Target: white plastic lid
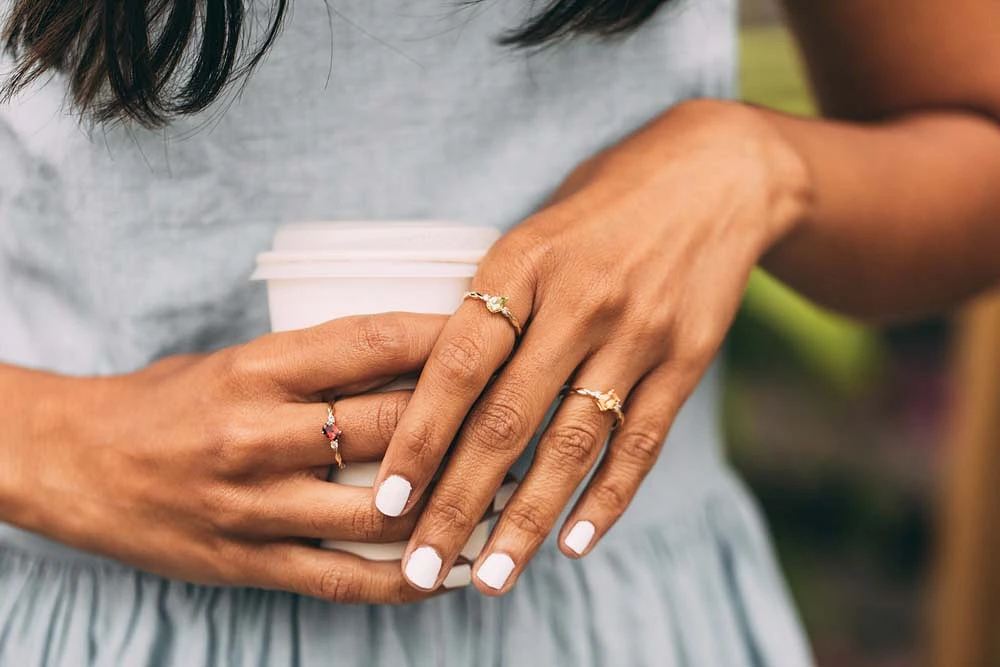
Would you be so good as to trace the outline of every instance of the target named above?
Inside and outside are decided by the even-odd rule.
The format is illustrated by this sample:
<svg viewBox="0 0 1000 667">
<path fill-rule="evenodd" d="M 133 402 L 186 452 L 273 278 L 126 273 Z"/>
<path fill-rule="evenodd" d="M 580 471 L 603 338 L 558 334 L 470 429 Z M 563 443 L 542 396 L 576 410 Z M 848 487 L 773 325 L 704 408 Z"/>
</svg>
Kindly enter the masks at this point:
<svg viewBox="0 0 1000 667">
<path fill-rule="evenodd" d="M 313 222 L 284 225 L 275 232 L 272 250 L 258 255 L 254 280 L 375 274 L 399 276 L 414 273 L 421 275 L 471 275 L 475 266 L 501 234 L 496 228 L 443 221 L 362 221 L 358 222 Z"/>
</svg>

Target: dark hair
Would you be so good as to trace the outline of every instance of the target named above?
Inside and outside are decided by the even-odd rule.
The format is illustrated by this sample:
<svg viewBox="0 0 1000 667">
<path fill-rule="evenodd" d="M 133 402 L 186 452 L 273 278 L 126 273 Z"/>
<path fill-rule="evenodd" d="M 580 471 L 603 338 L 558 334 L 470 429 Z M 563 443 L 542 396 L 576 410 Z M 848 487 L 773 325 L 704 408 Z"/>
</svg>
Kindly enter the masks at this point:
<svg viewBox="0 0 1000 667">
<path fill-rule="evenodd" d="M 58 71 L 67 75 L 71 101 L 80 112 L 98 121 L 133 120 L 150 127 L 161 126 L 174 117 L 204 110 L 230 85 L 241 83 L 261 60 L 278 35 L 290 0 L 274 0 L 262 34 L 256 37 L 244 34 L 247 15 L 245 0 L 15 0 L 3 34 L 3 44 L 16 61 L 12 74 L 1 90 L 5 101 L 42 75 Z M 549 4 L 520 27 L 500 37 L 502 44 L 524 47 L 540 47 L 577 34 L 612 35 L 629 31 L 647 20 L 666 0 L 550 0 Z"/>
</svg>

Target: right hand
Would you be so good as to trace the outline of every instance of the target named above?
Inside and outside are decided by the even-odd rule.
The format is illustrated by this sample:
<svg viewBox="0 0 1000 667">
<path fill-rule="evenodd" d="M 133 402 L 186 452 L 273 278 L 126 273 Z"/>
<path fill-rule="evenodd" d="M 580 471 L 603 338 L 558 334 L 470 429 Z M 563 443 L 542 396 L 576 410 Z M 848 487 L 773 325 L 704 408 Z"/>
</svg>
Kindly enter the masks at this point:
<svg viewBox="0 0 1000 667">
<path fill-rule="evenodd" d="M 396 562 L 373 562 L 314 546 L 318 538 L 391 543 L 409 538 L 419 511 L 400 518 L 386 518 L 372 506 L 371 489 L 328 483 L 325 476 L 334 456 L 320 429 L 328 415 L 324 399 L 346 395 L 335 407 L 346 462 L 380 460 L 411 392 L 354 395 L 422 368 L 446 317 L 397 313 L 339 319 L 305 330 L 267 335 L 248 343 L 209 354 L 169 357 L 136 373 L 104 378 L 59 378 L 58 397 L 47 392 L 36 401 L 45 414 L 34 419 L 35 435 L 19 453 L 21 489 L 30 510 L 12 519 L 23 527 L 84 550 L 102 554 L 164 576 L 203 584 L 250 586 L 285 590 L 338 602 L 402 603 L 430 597 L 406 584 Z"/>
</svg>

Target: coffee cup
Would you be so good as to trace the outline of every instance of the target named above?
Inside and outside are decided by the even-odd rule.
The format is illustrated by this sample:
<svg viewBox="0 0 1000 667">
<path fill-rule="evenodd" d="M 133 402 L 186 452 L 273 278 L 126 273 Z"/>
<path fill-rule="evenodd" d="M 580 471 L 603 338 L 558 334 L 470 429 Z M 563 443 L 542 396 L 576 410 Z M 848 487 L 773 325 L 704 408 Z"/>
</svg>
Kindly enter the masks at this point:
<svg viewBox="0 0 1000 667">
<path fill-rule="evenodd" d="M 501 234 L 497 229 L 440 221 L 363 222 L 319 222 L 288 224 L 277 229 L 271 250 L 258 255 L 253 279 L 266 281 L 272 331 L 286 331 L 313 326 L 329 320 L 354 315 L 397 311 L 446 314 L 454 312 L 469 289 L 479 261 Z M 325 540 L 323 547 L 347 551 L 372 560 L 400 560 L 407 543 L 380 544 Z M 379 469 L 379 463 L 351 463 L 345 470 L 333 469 L 330 482 L 371 487 Z M 461 554 L 472 561 L 485 543 L 488 528 L 484 519 Z M 507 480 L 485 519 L 499 511 L 512 491 L 512 480 Z M 379 391 L 414 387 L 415 378 L 401 378 Z M 318 436 L 316 446 L 324 446 Z"/>
</svg>

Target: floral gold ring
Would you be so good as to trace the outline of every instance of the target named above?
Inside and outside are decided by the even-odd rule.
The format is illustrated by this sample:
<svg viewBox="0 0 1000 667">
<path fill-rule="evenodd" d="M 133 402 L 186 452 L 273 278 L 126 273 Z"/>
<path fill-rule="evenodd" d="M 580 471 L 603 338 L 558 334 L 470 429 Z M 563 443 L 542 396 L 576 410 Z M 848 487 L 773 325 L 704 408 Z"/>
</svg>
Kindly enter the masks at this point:
<svg viewBox="0 0 1000 667">
<path fill-rule="evenodd" d="M 592 398 L 596 403 L 598 408 L 601 413 L 608 412 L 613 412 L 616 418 L 616 422 L 613 428 L 619 428 L 625 423 L 625 416 L 622 409 L 623 401 L 616 393 L 614 389 L 611 389 L 606 392 L 580 387 L 571 387 L 566 390 L 567 394 L 572 393 Z"/>
<path fill-rule="evenodd" d="M 322 434 L 326 437 L 334 454 L 335 461 L 339 469 L 343 469 L 346 467 L 342 458 L 339 439 L 343 432 L 341 428 L 337 425 L 334 413 L 334 402 L 330 401 L 327 405 L 327 418 L 321 430 Z"/>
<path fill-rule="evenodd" d="M 516 336 L 520 337 L 522 333 L 522 327 L 520 322 L 507 305 L 510 297 L 504 296 L 496 296 L 478 292 L 471 291 L 464 294 L 464 299 L 475 299 L 483 302 L 490 313 L 501 315 L 506 319 L 514 330 Z"/>
</svg>

